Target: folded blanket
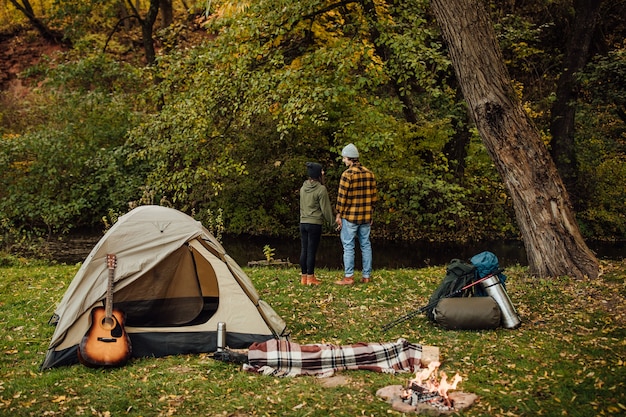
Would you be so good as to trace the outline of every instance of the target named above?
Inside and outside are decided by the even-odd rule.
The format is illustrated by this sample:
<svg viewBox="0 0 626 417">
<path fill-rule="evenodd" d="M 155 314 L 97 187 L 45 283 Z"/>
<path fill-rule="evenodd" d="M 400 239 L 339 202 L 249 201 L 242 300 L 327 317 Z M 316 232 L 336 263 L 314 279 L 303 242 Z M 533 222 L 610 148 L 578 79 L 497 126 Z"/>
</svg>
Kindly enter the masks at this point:
<svg viewBox="0 0 626 417">
<path fill-rule="evenodd" d="M 415 372 L 421 365 L 422 346 L 410 343 L 402 338 L 394 343 L 359 343 L 351 345 L 341 346 L 326 344 L 316 344 L 302 345 L 286 341 L 272 340 L 251 345 L 248 352 L 248 363 L 243 368 L 249 371 L 278 376 L 317 375 L 321 377 L 331 376 L 335 371 L 348 370 L 367 370 L 386 373 L 407 372 Z"/>
</svg>

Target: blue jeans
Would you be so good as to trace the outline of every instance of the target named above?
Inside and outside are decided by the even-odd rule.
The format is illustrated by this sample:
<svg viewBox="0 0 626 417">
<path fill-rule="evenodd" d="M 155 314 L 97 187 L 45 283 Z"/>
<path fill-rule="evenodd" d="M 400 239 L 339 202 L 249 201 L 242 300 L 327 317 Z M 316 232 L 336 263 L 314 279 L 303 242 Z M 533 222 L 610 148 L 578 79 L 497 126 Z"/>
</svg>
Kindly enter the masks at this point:
<svg viewBox="0 0 626 417">
<path fill-rule="evenodd" d="M 355 243 L 358 236 L 358 239 L 362 257 L 362 278 L 370 278 L 372 270 L 372 250 L 369 236 L 370 236 L 371 225 L 369 223 L 363 224 L 358 224 L 352 223 L 342 218 L 342 226 L 340 234 L 340 238 L 343 246 L 343 251 L 344 273 L 345 277 L 353 277 L 355 265 Z"/>
</svg>

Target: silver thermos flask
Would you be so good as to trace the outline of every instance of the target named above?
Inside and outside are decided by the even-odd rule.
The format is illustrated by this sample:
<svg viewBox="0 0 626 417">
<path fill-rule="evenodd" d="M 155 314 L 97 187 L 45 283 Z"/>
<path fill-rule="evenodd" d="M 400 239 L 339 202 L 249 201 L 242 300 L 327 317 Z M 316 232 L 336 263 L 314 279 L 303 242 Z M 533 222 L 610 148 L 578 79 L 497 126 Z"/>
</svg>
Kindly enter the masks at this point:
<svg viewBox="0 0 626 417">
<path fill-rule="evenodd" d="M 217 351 L 222 351 L 225 349 L 226 345 L 226 324 L 223 322 L 218 322 L 217 329 Z"/>
<path fill-rule="evenodd" d="M 500 280 L 497 276 L 493 276 L 481 282 L 488 295 L 494 299 L 500 308 L 503 327 L 510 329 L 518 328 L 521 324 L 521 321 L 509 297 Z"/>
</svg>

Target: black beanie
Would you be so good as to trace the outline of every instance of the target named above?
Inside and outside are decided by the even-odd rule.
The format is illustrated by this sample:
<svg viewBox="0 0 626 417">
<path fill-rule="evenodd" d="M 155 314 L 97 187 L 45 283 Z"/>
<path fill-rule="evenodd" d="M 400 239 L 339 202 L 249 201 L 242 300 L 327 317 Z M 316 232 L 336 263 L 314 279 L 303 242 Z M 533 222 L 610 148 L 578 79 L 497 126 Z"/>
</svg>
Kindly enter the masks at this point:
<svg viewBox="0 0 626 417">
<path fill-rule="evenodd" d="M 318 180 L 321 178 L 322 174 L 322 165 L 318 163 L 312 162 L 307 162 L 306 164 L 308 177 L 314 179 Z"/>
</svg>

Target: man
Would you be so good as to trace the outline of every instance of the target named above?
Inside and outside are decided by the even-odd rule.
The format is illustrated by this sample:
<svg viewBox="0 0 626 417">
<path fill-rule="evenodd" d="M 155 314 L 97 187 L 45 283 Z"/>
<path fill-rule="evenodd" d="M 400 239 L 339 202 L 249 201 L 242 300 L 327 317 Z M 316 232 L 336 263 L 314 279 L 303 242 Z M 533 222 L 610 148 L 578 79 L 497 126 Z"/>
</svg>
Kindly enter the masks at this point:
<svg viewBox="0 0 626 417">
<path fill-rule="evenodd" d="M 351 143 L 344 147 L 341 154 L 343 163 L 348 167 L 342 174 L 339 185 L 336 208 L 336 222 L 343 247 L 344 279 L 335 282 L 339 285 L 352 285 L 354 281 L 355 253 L 355 242 L 358 237 L 362 257 L 362 282 L 366 283 L 370 281 L 372 270 L 372 252 L 370 238 L 370 233 L 373 216 L 373 205 L 377 200 L 376 176 L 359 162 L 359 154 L 355 145 Z"/>
</svg>

